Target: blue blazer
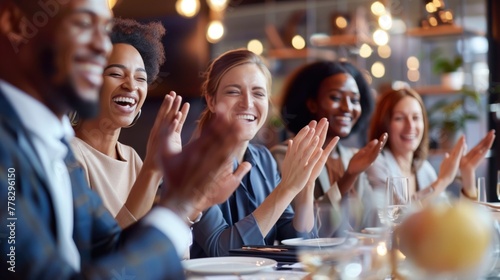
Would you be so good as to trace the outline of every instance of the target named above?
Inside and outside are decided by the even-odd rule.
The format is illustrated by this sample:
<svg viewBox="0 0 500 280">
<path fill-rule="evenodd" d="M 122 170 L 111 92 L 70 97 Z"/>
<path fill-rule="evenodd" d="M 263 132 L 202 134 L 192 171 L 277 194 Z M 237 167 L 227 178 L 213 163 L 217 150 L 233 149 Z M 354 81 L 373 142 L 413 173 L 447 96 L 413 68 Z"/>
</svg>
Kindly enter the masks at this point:
<svg viewBox="0 0 500 280">
<path fill-rule="evenodd" d="M 11 105 L 0 90 L 0 279 L 178 279 L 184 279 L 184 273 L 174 246 L 166 236 L 154 227 L 143 225 L 139 222 L 123 231 L 104 206 L 97 194 L 91 191 L 83 175 L 83 170 L 77 165 L 69 167 L 72 185 L 74 212 L 74 227 L 73 238 L 81 256 L 81 272 L 77 273 L 62 259 L 57 250 L 57 237 L 54 210 L 47 186 L 50 179 L 45 173 L 26 130 Z M 14 204 L 8 205 L 9 198 Z M 7 220 L 14 217 L 17 220 Z"/>
<path fill-rule="evenodd" d="M 297 232 L 292 224 L 294 213 L 290 205 L 286 208 L 276 223 L 266 236 L 262 236 L 256 220 L 252 213 L 280 183 L 281 179 L 276 163 L 268 149 L 264 146 L 249 144 L 244 157 L 252 166 L 250 172 L 244 176 L 239 186 L 228 200 L 205 211 L 200 221 L 193 226 L 193 234 L 194 240 L 191 249 L 191 258 L 223 256 L 228 255 L 230 249 L 238 249 L 245 245 L 272 245 L 276 241 L 298 237 L 309 237 L 309 233 Z"/>
</svg>

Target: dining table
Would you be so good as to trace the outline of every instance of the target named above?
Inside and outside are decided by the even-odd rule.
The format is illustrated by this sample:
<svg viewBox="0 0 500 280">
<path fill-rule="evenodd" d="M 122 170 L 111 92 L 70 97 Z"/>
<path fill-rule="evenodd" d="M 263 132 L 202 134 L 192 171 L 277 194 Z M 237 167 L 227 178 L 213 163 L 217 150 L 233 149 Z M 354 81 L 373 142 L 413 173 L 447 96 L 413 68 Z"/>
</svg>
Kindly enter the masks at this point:
<svg viewBox="0 0 500 280">
<path fill-rule="evenodd" d="M 249 271 L 240 271 L 236 268 L 239 266 L 229 262 L 227 266 L 232 268 L 232 270 L 218 272 L 217 270 L 197 271 L 190 269 L 186 269 L 186 278 L 189 280 L 209 280 L 213 279 L 224 280 L 296 280 L 312 279 L 311 275 L 305 268 L 305 266 L 292 256 L 293 246 L 279 245 L 281 246 L 269 246 L 272 248 L 252 248 L 253 250 L 243 250 L 241 249 L 233 250 L 230 257 L 232 262 L 239 258 L 246 260 L 255 257 L 258 261 L 263 260 L 263 266 L 261 269 Z M 500 203 L 485 203 L 477 202 L 486 208 L 491 215 L 497 233 L 496 241 L 492 245 L 497 248 L 492 248 L 495 260 L 493 266 L 489 269 L 488 274 L 479 279 L 500 279 Z M 372 238 L 371 234 L 375 234 L 376 232 L 367 233 L 366 231 L 362 233 L 352 233 L 350 236 L 362 240 Z M 270 263 L 266 260 L 269 260 L 275 263 Z M 215 266 L 208 265 L 214 269 Z M 276 252 L 278 249 L 283 251 Z M 192 262 L 193 260 L 187 260 Z M 185 268 L 189 267 L 185 265 Z"/>
</svg>

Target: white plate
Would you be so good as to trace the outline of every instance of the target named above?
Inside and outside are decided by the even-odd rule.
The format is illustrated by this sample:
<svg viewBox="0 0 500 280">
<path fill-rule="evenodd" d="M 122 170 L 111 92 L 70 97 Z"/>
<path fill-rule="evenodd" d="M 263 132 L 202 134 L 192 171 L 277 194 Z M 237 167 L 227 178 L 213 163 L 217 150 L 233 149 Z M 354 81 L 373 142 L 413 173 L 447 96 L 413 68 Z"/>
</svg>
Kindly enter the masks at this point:
<svg viewBox="0 0 500 280">
<path fill-rule="evenodd" d="M 271 259 L 254 257 L 213 257 L 211 258 L 203 258 L 187 260 L 182 262 L 184 269 L 188 271 L 200 274 L 247 274 L 257 272 L 266 268 L 277 266 L 277 261 Z"/>
<path fill-rule="evenodd" d="M 353 237 L 355 237 L 361 239 L 367 238 L 372 239 L 380 238 L 382 236 L 379 234 L 365 233 L 361 232 L 357 232 L 346 230 L 345 232 L 349 235 Z"/>
<path fill-rule="evenodd" d="M 387 229 L 383 227 L 368 227 L 362 230 L 362 232 L 365 232 L 371 234 L 380 234 L 384 233 Z"/>
<path fill-rule="evenodd" d="M 295 246 L 301 246 L 316 247 L 329 246 L 333 246 L 341 244 L 345 241 L 344 237 L 340 238 L 319 238 L 309 239 L 297 238 L 282 240 L 281 243 L 286 245 Z"/>
</svg>

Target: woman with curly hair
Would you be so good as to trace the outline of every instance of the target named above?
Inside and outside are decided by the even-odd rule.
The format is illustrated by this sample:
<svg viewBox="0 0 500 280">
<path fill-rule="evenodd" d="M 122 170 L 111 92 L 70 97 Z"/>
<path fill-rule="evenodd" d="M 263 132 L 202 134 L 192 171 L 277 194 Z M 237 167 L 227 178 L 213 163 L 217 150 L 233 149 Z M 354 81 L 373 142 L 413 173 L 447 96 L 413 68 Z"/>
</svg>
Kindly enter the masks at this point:
<svg viewBox="0 0 500 280">
<path fill-rule="evenodd" d="M 373 100 L 371 90 L 362 73 L 353 65 L 346 61 L 316 61 L 302 66 L 293 72 L 287 79 L 283 88 L 282 95 L 281 114 L 287 130 L 295 135 L 303 125 L 313 120 L 324 118 L 330 120 L 327 135 L 327 141 L 335 137 L 346 138 L 361 128 L 365 127 L 373 107 Z M 373 200 L 373 194 L 364 172 L 373 162 L 384 145 L 387 137 L 386 133 L 382 133 L 361 149 L 347 147 L 339 143 L 329 156 L 326 164 L 315 183 L 314 195 L 318 207 L 317 211 L 323 215 L 327 213 L 330 217 L 316 217 L 329 223 L 322 223 L 319 232 L 321 236 L 346 235 L 345 229 L 352 229 L 358 231 L 366 227 L 378 225 L 378 220 Z M 286 150 L 286 143 L 281 143 L 270 150 L 281 168 Z"/>
<path fill-rule="evenodd" d="M 148 139 L 146 156 L 143 162 L 135 150 L 131 147 L 118 142 L 121 129 L 134 125 L 140 115 L 142 106 L 147 96 L 148 86 L 154 81 L 165 58 L 163 45 L 160 41 L 166 30 L 160 23 L 141 24 L 135 21 L 126 19 L 116 19 L 110 37 L 113 44 L 113 49 L 103 73 L 103 85 L 101 90 L 100 113 L 97 118 L 78 122 L 75 126 L 76 137 L 72 144 L 76 157 L 84 169 L 90 187 L 98 193 L 111 213 L 122 227 L 129 226 L 151 209 L 162 175 L 161 168 L 154 158 L 159 144 L 157 140 L 160 124 L 165 121 L 179 120 L 174 135 L 169 139 L 180 151 L 182 147 L 180 136 L 181 129 L 189 109 L 189 103 L 184 104 L 180 112 L 181 97 L 172 92 L 166 95 Z"/>
</svg>

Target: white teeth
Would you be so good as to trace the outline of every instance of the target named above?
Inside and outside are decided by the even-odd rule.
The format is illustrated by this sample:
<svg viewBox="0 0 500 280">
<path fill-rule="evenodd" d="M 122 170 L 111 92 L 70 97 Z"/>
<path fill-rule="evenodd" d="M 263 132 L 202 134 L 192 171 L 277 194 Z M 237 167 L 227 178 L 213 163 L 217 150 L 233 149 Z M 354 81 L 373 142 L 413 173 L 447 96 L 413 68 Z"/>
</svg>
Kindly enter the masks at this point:
<svg viewBox="0 0 500 280">
<path fill-rule="evenodd" d="M 80 64 L 81 68 L 86 71 L 91 73 L 96 74 L 102 75 L 103 71 L 103 67 L 92 63 L 84 63 Z"/>
<path fill-rule="evenodd" d="M 256 117 L 252 115 L 237 115 L 237 117 L 235 118 L 240 119 L 250 120 L 252 121 L 256 119 Z"/>
<path fill-rule="evenodd" d="M 410 135 L 402 135 L 402 138 L 409 140 L 412 140 L 416 138 L 416 135 L 412 134 Z"/>
<path fill-rule="evenodd" d="M 135 99 L 128 97 L 117 97 L 113 98 L 113 100 L 114 102 L 127 103 L 131 106 L 135 105 L 136 103 Z"/>
<path fill-rule="evenodd" d="M 338 116 L 334 118 L 341 121 L 343 121 L 348 122 L 346 121 L 351 121 L 351 118 L 350 117 L 346 117 Z"/>
</svg>

